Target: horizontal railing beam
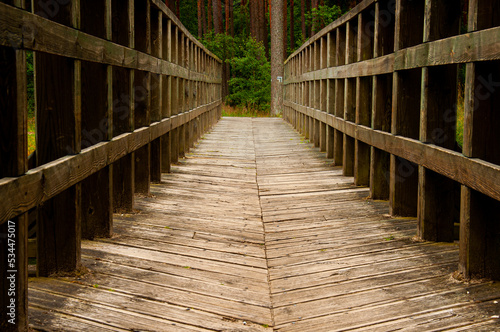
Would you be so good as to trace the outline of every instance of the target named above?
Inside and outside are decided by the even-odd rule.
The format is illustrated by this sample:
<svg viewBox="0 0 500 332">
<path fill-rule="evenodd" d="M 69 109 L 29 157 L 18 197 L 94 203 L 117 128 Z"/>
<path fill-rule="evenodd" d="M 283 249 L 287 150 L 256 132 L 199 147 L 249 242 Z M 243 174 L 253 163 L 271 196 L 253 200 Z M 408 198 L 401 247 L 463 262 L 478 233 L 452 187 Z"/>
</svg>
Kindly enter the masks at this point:
<svg viewBox="0 0 500 332">
<path fill-rule="evenodd" d="M 284 85 L 306 81 L 326 79 L 340 79 L 361 77 L 388 74 L 394 71 L 408 70 L 417 68 L 434 66 L 496 60 L 500 60 L 500 27 L 483 30 L 426 43 L 400 50 L 391 54 L 360 62 L 312 71 L 296 77 L 287 77 L 284 83 Z"/>
<path fill-rule="evenodd" d="M 210 83 L 221 83 L 221 79 L 211 77 L 206 74 L 192 71 L 178 65 L 130 48 L 93 36 L 74 29 L 48 20 L 40 16 L 0 3 L 0 15 L 2 19 L 0 23 L 0 45 L 3 46 L 36 51 L 92 62 L 151 72 L 156 74 L 176 76 L 185 79 Z M 23 22 L 22 26 L 17 22 Z M 214 58 L 219 62 L 221 60 Z"/>
<path fill-rule="evenodd" d="M 285 100 L 284 104 L 298 112 L 328 125 L 358 140 L 382 150 L 405 159 L 418 165 L 423 166 L 493 198 L 500 201 L 500 166 L 475 158 L 469 158 L 460 153 L 431 144 L 424 143 L 417 140 L 396 135 L 357 124 L 316 109 L 293 103 Z"/>
<path fill-rule="evenodd" d="M 100 143 L 83 150 L 79 154 L 66 156 L 31 170 L 19 177 L 0 178 L 0 202 L 0 220 L 9 220 L 39 205 L 90 176 L 98 171 L 171 131 L 212 110 L 221 104 L 221 99 L 205 105 L 154 123 L 147 127 L 143 127 L 129 133 L 125 133 L 114 138 L 110 141 Z"/>
</svg>

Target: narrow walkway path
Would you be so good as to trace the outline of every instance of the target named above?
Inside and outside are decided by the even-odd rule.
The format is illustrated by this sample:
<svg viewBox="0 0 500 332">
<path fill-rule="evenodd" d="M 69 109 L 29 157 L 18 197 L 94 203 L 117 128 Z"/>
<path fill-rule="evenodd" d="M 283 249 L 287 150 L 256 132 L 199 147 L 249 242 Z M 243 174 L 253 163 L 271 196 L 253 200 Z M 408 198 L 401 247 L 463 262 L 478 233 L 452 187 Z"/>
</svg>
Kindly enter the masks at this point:
<svg viewBox="0 0 500 332">
<path fill-rule="evenodd" d="M 417 243 L 412 240 L 415 230 L 415 220 L 389 218 L 387 203 L 367 200 L 368 189 L 354 187 L 352 178 L 341 176 L 341 169 L 335 168 L 280 119 L 252 119 L 224 118 L 170 174 L 164 174 L 162 184 L 152 186 L 152 197 L 137 198 L 135 214 L 115 216 L 114 238 L 82 242 L 82 261 L 88 272 L 80 276 L 31 279 L 29 293 L 31 327 L 44 330 L 87 331 L 273 331 L 307 331 L 365 330 L 370 331 L 417 331 L 450 330 L 499 331 L 500 287 L 497 283 L 481 282 L 465 285 L 450 278 L 458 262 L 457 246 L 450 244 Z"/>
</svg>

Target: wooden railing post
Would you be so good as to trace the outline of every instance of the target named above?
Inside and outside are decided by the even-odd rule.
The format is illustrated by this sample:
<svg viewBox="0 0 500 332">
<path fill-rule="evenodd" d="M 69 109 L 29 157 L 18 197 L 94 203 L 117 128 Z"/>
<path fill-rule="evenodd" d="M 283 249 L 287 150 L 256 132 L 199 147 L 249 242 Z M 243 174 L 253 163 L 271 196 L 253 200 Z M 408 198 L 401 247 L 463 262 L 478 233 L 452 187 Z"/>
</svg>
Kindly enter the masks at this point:
<svg viewBox="0 0 500 332">
<path fill-rule="evenodd" d="M 112 136 L 112 96 L 112 71 L 111 66 L 91 62 L 81 61 L 81 68 L 82 134 L 81 141 L 82 149 L 88 148 L 100 142 L 110 140 Z M 82 181 L 82 198 L 81 202 L 82 210 L 82 238 L 89 239 L 96 237 L 110 237 L 112 233 L 112 179 L 111 166 L 104 168 Z M 112 29 L 111 0 L 81 1 L 80 30 L 103 39 L 112 40 Z"/>
<path fill-rule="evenodd" d="M 371 117 L 372 89 L 371 87 L 372 81 L 371 77 L 356 77 L 356 114 L 355 123 L 367 126 L 371 126 Z M 370 28 L 373 24 L 373 20 L 370 20 L 370 14 L 366 12 L 358 15 L 357 61 L 364 61 L 373 58 L 373 37 Z M 370 181 L 370 146 L 358 140 L 355 140 L 354 180 L 355 184 L 359 186 L 368 186 Z"/>
<path fill-rule="evenodd" d="M 336 35 L 336 31 L 330 31 L 327 36 L 327 68 L 335 66 Z M 335 114 L 335 79 L 327 79 L 327 114 Z M 326 151 L 327 157 L 330 159 L 334 158 L 334 147 L 335 131 L 333 127 L 327 125 Z"/>
<path fill-rule="evenodd" d="M 1 283 L 0 298 L 2 320 L 0 327 L 2 331 L 25 331 L 27 327 L 28 214 L 36 220 L 37 251 L 36 264 L 38 276 L 46 276 L 62 272 L 73 272 L 80 267 L 81 238 L 108 237 L 112 235 L 112 212 L 127 212 L 133 210 L 135 183 L 139 192 L 149 193 L 150 180 L 161 181 L 162 134 L 169 133 L 172 125 L 186 129 L 184 151 L 192 144 L 192 119 L 201 113 L 207 125 L 215 123 L 220 115 L 220 63 L 179 24 L 175 29 L 175 47 L 169 47 L 170 38 L 163 38 L 165 29 L 171 37 L 172 29 L 166 29 L 168 19 L 174 19 L 166 10 L 164 3 L 154 0 L 111 0 L 61 1 L 47 12 L 47 4 L 32 0 L 30 13 L 26 11 L 27 0 L 0 1 L 1 24 L 9 29 L 0 30 L 0 86 L 2 93 L 0 100 L 0 135 L 4 143 L 0 149 L 0 182 L 2 202 L 0 206 L 0 257 L 9 268 L 0 271 L 0 276 L 5 282 L 15 273 L 15 281 Z M 27 149 L 28 136 L 27 50 L 34 52 L 36 127 L 36 151 L 28 160 Z M 164 61 L 166 44 L 169 52 L 175 52 L 175 61 L 183 66 Z M 200 73 L 201 48 L 203 52 L 210 76 Z M 162 119 L 171 115 L 172 106 L 186 114 L 170 119 Z M 163 78 L 170 75 L 176 78 L 175 90 Z M 205 95 L 204 101 L 216 102 L 201 109 L 201 92 Z M 177 100 L 167 103 L 172 90 Z M 170 164 L 167 140 L 166 158 Z M 202 86 L 208 91 L 198 91 Z M 15 316 L 5 319 L 12 312 Z"/>
<path fill-rule="evenodd" d="M 498 102 L 500 98 L 500 61 L 468 63 L 466 68 L 464 130 L 463 143 L 463 155 L 472 158 L 479 158 L 500 166 L 500 151 L 496 143 L 500 141 L 500 114 L 498 110 Z M 462 186 L 461 195 L 460 234 L 460 258 L 459 269 L 467 277 L 486 277 L 500 280 L 500 247 L 498 243 L 500 231 L 500 201 L 495 200 L 466 186 Z M 498 14 L 500 7 L 499 1 L 489 0 L 485 1 L 471 0 L 469 4 L 469 23 L 468 27 L 470 32 L 500 25 L 500 18 Z"/>
<path fill-rule="evenodd" d="M 457 83 L 458 71 L 457 64 L 448 66 L 426 67 L 422 68 L 422 80 L 420 118 L 420 141 L 433 144 L 455 151 L 456 139 L 455 131 L 456 127 Z M 418 236 L 424 240 L 453 242 L 454 238 L 454 217 L 455 203 L 454 182 L 448 178 L 419 165 L 418 229 Z M 426 0 L 424 32 L 424 43 L 452 36 L 459 34 L 461 11 L 461 6 L 459 2 L 447 2 L 432 0 Z"/>
<path fill-rule="evenodd" d="M 138 70 L 134 70 L 133 89 L 132 89 L 134 100 L 133 106 L 134 108 L 134 129 L 149 126 L 151 122 L 151 73 Z M 142 0 L 134 0 L 134 35 L 135 37 L 134 48 L 144 53 L 151 54 L 151 31 L 150 2 Z M 135 192 L 148 195 L 150 191 L 150 187 L 151 177 L 150 173 L 151 167 L 151 143 L 146 145 L 135 151 L 134 161 L 135 163 Z"/>
<path fill-rule="evenodd" d="M 420 239 L 432 241 L 456 241 L 458 231 L 456 221 L 460 219 L 460 270 L 466 278 L 475 276 L 500 279 L 500 247 L 499 243 L 500 189 L 496 180 L 500 171 L 500 153 L 496 142 L 500 141 L 500 114 L 497 110 L 500 97 L 500 58 L 496 52 L 500 25 L 500 2 L 493 0 L 469 0 L 469 33 L 460 33 L 463 4 L 451 1 L 367 0 L 310 39 L 286 61 L 285 68 L 287 120 L 316 145 L 326 149 L 327 158 L 333 157 L 334 165 L 343 165 L 343 175 L 354 175 L 355 185 L 370 185 L 371 199 L 389 199 L 390 212 L 393 216 L 418 217 L 417 235 Z M 461 104 L 461 69 L 462 63 L 466 64 L 463 151 L 457 142 L 461 136 L 457 131 L 457 104 Z M 461 184 L 461 197 L 457 193 Z"/>
<path fill-rule="evenodd" d="M 336 55 L 335 66 L 340 66 L 345 64 L 346 38 L 346 33 L 344 27 L 340 27 L 336 29 Z M 345 95 L 344 97 L 345 79 L 336 79 L 335 86 L 335 116 L 340 118 L 344 118 L 344 107 Z M 343 166 L 344 134 L 339 130 L 335 129 L 334 140 L 334 166 Z"/>
<path fill-rule="evenodd" d="M 133 91 L 132 87 L 133 77 L 133 70 L 126 69 L 122 67 L 113 66 L 112 79 L 113 138 L 122 134 L 133 130 Z M 135 186 L 134 177 L 134 153 L 124 156 L 112 165 L 113 201 L 113 208 L 114 212 L 129 212 L 133 210 Z M 133 47 L 134 41 L 132 27 L 134 21 L 133 8 L 133 0 L 112 0 L 112 35 L 113 42 L 120 44 L 124 46 Z"/>
<path fill-rule="evenodd" d="M 394 71 L 393 92 L 391 131 L 393 134 L 415 139 L 419 138 L 421 74 L 420 68 L 401 71 Z M 418 169 L 417 165 L 392 154 L 390 168 L 390 210 L 392 215 L 399 216 L 417 216 L 418 181 Z M 421 43 L 423 38 L 424 1 L 413 1 L 397 0 L 396 5 L 395 51 Z"/>
<path fill-rule="evenodd" d="M 0 140 L 5 143 L 0 145 L 0 178 L 21 176 L 28 170 L 27 137 L 27 116 L 28 112 L 27 97 L 26 51 L 17 49 L 18 45 L 12 45 L 12 47 L 0 47 L 0 88 L 4 96 L 0 100 Z M 28 212 L 10 220 L 0 220 L 0 258 L 2 265 L 0 272 L 0 277 L 2 281 L 0 291 L 0 316 L 2 320 L 0 324 L 0 329 L 7 332 L 14 331 L 26 331 L 28 327 L 28 303 L 27 299 L 28 291 Z M 24 9 L 24 4 L 18 1 L 14 4 L 20 8 Z"/>
<path fill-rule="evenodd" d="M 171 109 L 171 116 L 178 115 L 179 111 L 178 109 L 179 97 L 179 78 L 174 76 L 169 77 L 170 81 Z M 175 128 L 171 130 L 170 138 L 171 144 L 171 163 L 177 163 L 179 156 L 179 128 Z M 178 38 L 177 27 L 172 25 L 171 26 L 171 57 L 170 59 L 172 63 L 179 64 L 178 51 L 179 45 Z"/>
<path fill-rule="evenodd" d="M 65 156 L 79 153 L 81 145 L 81 69 L 79 60 L 73 60 L 50 54 L 37 52 L 35 58 L 36 82 L 37 142 L 37 167 Z M 37 275 L 42 276 L 47 276 L 54 273 L 75 270 L 80 264 L 81 220 L 81 184 L 76 184 L 43 204 L 38 208 L 37 229 Z M 58 23 L 79 28 L 79 1 L 74 1 L 66 5 L 52 19 Z M 41 10 L 35 2 L 34 12 Z"/>
<path fill-rule="evenodd" d="M 372 94 L 372 119 L 371 128 L 389 133 L 391 130 L 392 94 L 392 74 L 386 75 L 377 75 L 373 77 Z M 394 39 L 395 13 L 392 9 L 388 7 L 388 1 L 375 2 L 374 42 L 374 58 L 392 53 L 394 49 Z M 390 168 L 390 155 L 386 152 L 371 146 L 370 174 L 370 195 L 372 199 L 389 199 Z"/>
<path fill-rule="evenodd" d="M 151 19 L 151 47 L 152 55 L 158 58 L 163 59 L 163 13 L 157 9 L 151 8 L 150 21 Z M 163 98 L 162 94 L 163 86 L 163 82 L 162 75 L 151 73 L 150 83 L 151 85 L 151 122 L 159 122 L 162 118 L 162 110 Z M 151 182 L 156 183 L 161 183 L 162 161 L 162 142 L 161 137 L 151 142 L 150 147 L 151 154 L 150 159 L 150 174 Z"/>
<path fill-rule="evenodd" d="M 356 116 L 356 78 L 345 78 L 344 103 L 344 119 L 348 121 L 355 122 Z M 346 25 L 346 64 L 350 64 L 355 62 L 357 58 L 356 51 L 357 53 L 357 21 L 349 21 Z M 354 138 L 344 133 L 343 165 L 343 176 L 354 176 L 354 171 L 355 147 L 355 142 Z"/>
<path fill-rule="evenodd" d="M 162 40 L 163 44 L 162 49 L 162 58 L 167 61 L 172 62 L 172 20 L 163 17 L 162 22 L 163 39 Z M 172 92 L 172 76 L 162 76 L 162 118 L 166 118 L 172 116 L 171 90 Z M 161 162 L 162 172 L 167 173 L 171 173 L 171 141 L 172 135 L 170 130 L 161 138 Z"/>
</svg>

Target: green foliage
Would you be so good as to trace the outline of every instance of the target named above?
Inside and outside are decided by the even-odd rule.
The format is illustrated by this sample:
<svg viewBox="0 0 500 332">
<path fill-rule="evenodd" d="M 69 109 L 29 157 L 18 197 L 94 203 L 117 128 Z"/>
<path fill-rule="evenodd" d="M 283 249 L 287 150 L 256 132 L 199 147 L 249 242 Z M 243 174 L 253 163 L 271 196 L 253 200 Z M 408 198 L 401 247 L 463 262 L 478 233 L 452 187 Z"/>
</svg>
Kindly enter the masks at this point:
<svg viewBox="0 0 500 332">
<path fill-rule="evenodd" d="M 236 42 L 237 38 L 224 34 L 216 34 L 212 31 L 204 35 L 202 40 L 203 44 L 213 53 L 220 59 L 225 62 L 225 61 L 234 57 L 236 48 Z"/>
<path fill-rule="evenodd" d="M 28 51 L 27 53 L 26 51 L 27 67 L 27 85 L 28 107 L 28 112 L 29 116 L 34 117 L 34 112 L 35 108 L 34 101 L 34 72 L 33 53 L 32 51 Z"/>
<path fill-rule="evenodd" d="M 262 111 L 270 109 L 270 98 L 271 85 L 270 64 L 265 55 L 265 50 L 263 44 L 256 42 L 252 37 L 241 41 L 237 47 L 235 57 L 229 60 L 232 70 L 233 77 L 229 80 L 229 94 L 226 101 L 233 106 L 243 106 L 249 109 L 254 109 Z"/>
<path fill-rule="evenodd" d="M 306 13 L 306 21 L 308 25 L 312 26 L 313 30 L 317 32 L 321 29 L 322 26 L 325 26 L 336 20 L 337 18 L 341 17 L 343 13 L 341 8 L 337 5 L 330 6 L 324 5 L 326 6 L 318 6 L 318 8 L 312 8 L 311 12 Z"/>
<path fill-rule="evenodd" d="M 215 34 L 212 31 L 204 36 L 203 41 L 206 47 L 223 61 L 231 64 L 231 78 L 229 81 L 229 94 L 226 99 L 227 103 L 232 106 L 242 107 L 249 110 L 264 111 L 268 111 L 270 106 L 270 83 L 271 79 L 270 70 L 270 64 L 265 55 L 265 50 L 263 45 L 252 38 L 243 36 L 234 37 L 224 34 Z"/>
<path fill-rule="evenodd" d="M 183 24 L 194 37 L 198 37 L 198 21 L 197 4 L 197 0 L 184 0 L 180 2 L 179 14 L 179 18 Z"/>
</svg>

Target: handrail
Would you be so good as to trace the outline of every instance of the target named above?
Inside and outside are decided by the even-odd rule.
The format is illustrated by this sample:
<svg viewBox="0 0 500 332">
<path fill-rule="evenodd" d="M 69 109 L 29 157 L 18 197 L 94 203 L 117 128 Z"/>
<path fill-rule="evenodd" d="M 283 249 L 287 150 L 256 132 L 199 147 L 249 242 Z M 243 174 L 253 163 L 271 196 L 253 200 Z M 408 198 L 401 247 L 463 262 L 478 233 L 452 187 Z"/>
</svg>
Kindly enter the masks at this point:
<svg viewBox="0 0 500 332">
<path fill-rule="evenodd" d="M 15 234 L 15 265 L 8 270 L 16 271 L 15 296 L 4 290 L 0 299 L 2 316 L 1 331 L 23 331 L 27 329 L 28 219 L 36 219 L 37 275 L 46 276 L 79 268 L 81 238 L 110 237 L 113 231 L 113 212 L 133 211 L 135 193 L 150 194 L 150 182 L 161 182 L 161 172 L 169 172 L 171 163 L 175 163 L 221 116 L 221 61 L 192 36 L 161 0 L 90 0 L 52 1 L 4 0 L 0 2 L 0 120 L 0 180 L 0 256 L 10 251 L 2 235 L 9 233 Z M 37 143 L 33 168 L 28 166 L 27 141 L 28 116 L 27 93 L 27 51 L 34 54 Z M 4 313 L 11 300 L 15 302 L 15 324 L 9 324 Z M 2 266 L 0 278 L 6 280 L 7 270 Z"/>
<path fill-rule="evenodd" d="M 459 230 L 460 255 L 459 270 L 467 277 L 476 276 L 500 279 L 500 249 L 497 245 L 500 237 L 500 150 L 500 118 L 498 111 L 500 92 L 500 22 L 497 13 L 500 8 L 497 0 L 470 1 L 468 11 L 468 32 L 460 33 L 463 11 L 460 2 L 393 0 L 365 0 L 351 11 L 316 34 L 288 58 L 285 65 L 285 88 L 284 117 L 332 159 L 335 165 L 342 166 L 344 175 L 354 176 L 355 185 L 370 186 L 371 198 L 389 200 L 391 215 L 417 217 L 417 235 L 421 240 L 452 242 Z M 463 148 L 456 143 L 458 93 L 463 93 L 464 122 Z M 465 70 L 465 81 L 458 80 L 460 70 Z"/>
</svg>

